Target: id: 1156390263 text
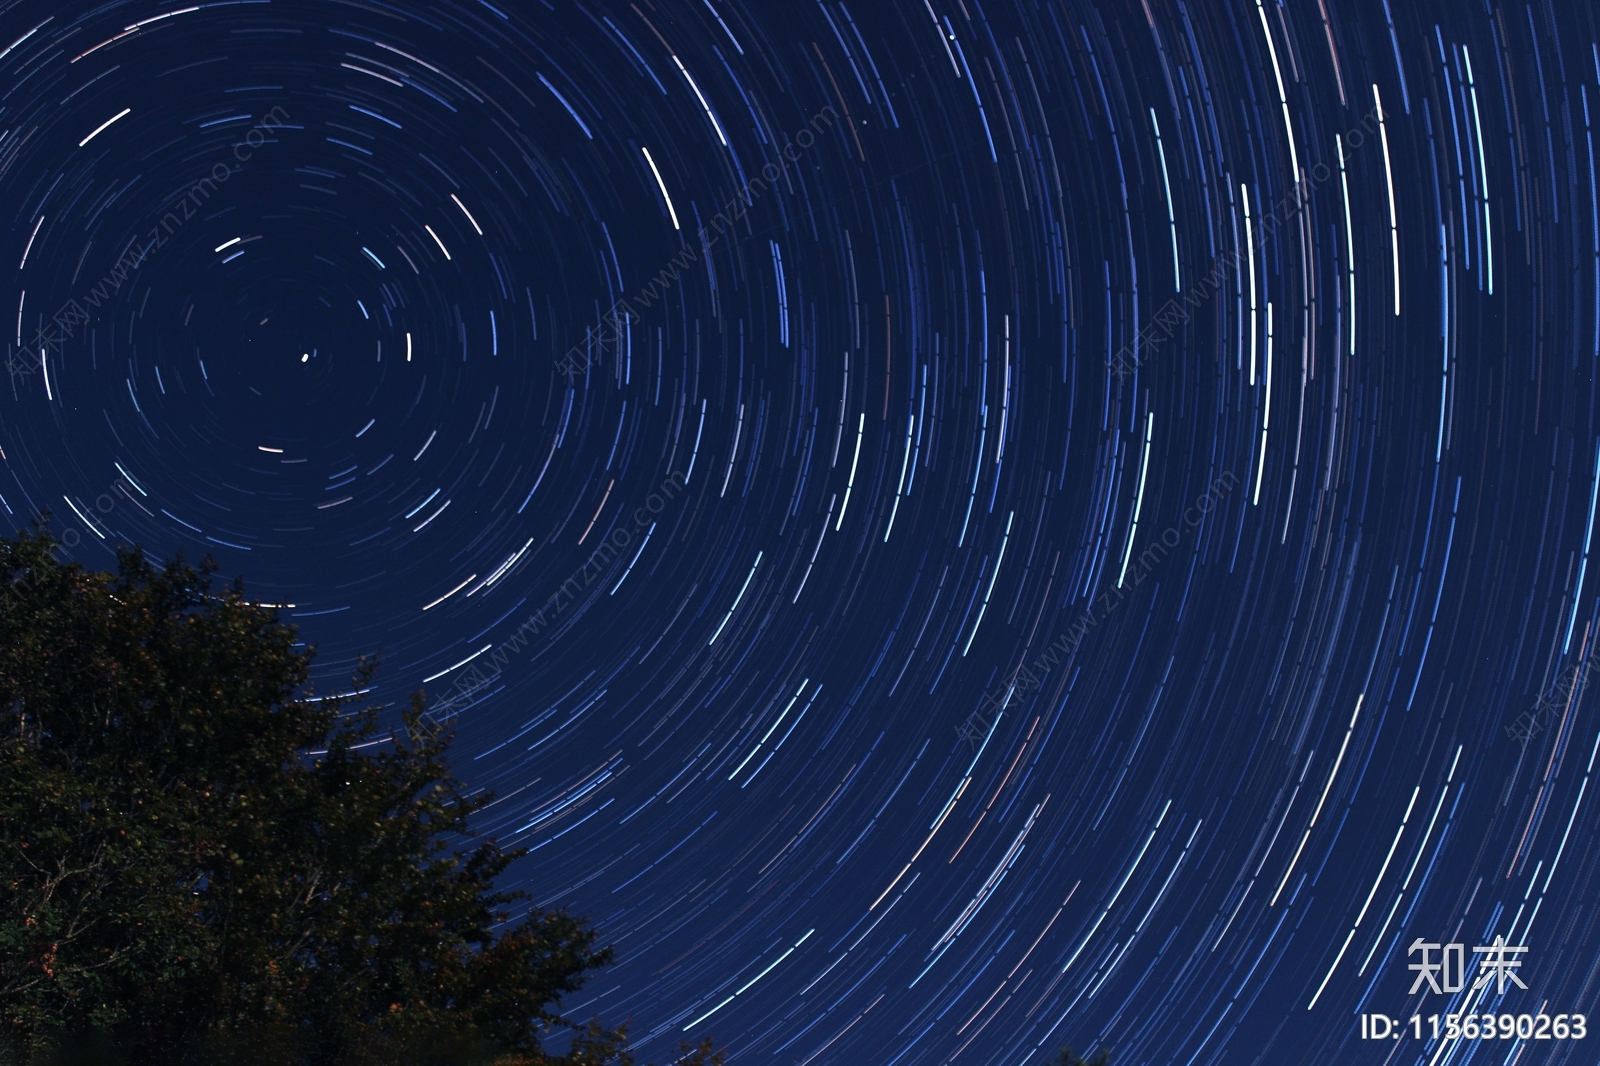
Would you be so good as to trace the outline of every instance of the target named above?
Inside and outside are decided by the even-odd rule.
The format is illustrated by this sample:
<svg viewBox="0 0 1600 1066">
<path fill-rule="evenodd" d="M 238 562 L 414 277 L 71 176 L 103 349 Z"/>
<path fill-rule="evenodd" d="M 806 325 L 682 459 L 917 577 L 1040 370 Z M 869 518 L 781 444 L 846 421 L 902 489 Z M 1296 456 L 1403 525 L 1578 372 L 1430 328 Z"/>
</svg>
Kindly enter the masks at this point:
<svg viewBox="0 0 1600 1066">
<path fill-rule="evenodd" d="M 1414 1039 L 1477 1040 L 1550 1040 L 1583 1039 L 1587 1036 L 1586 1016 L 1582 1014 L 1537 1015 L 1482 1013 L 1412 1016 L 1406 1021 L 1378 1013 L 1361 1015 L 1361 1040 L 1399 1040 L 1408 1027 Z"/>
</svg>

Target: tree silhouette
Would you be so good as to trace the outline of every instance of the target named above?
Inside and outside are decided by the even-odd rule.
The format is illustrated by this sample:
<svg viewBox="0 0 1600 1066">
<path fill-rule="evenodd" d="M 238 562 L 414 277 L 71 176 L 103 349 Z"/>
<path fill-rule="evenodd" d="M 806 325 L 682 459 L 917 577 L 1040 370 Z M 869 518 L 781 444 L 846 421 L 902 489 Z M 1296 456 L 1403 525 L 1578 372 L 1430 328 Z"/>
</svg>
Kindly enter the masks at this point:
<svg viewBox="0 0 1600 1066">
<path fill-rule="evenodd" d="M 523 893 L 496 891 L 493 881 L 517 855 L 473 834 L 468 822 L 492 797 L 466 791 L 447 766 L 448 724 L 431 723 L 418 693 L 394 730 L 356 696 L 311 697 L 306 690 L 310 653 L 297 650 L 294 629 L 245 597 L 240 580 L 214 594 L 209 560 L 196 569 L 179 559 L 155 569 L 136 551 L 122 551 L 115 576 L 61 563 L 44 528 L 0 544 L 0 571 L 9 586 L 0 597 L 0 1040 L 14 1057 L 60 1048 L 76 1062 L 326 1064 L 469 1062 L 522 1066 L 630 1066 L 625 1030 L 563 1018 L 558 1003 L 612 957 L 583 922 L 567 913 L 528 911 Z M 680 1051 L 685 1064 L 720 1066 L 721 1052 L 706 1040 Z M 563 1055 L 546 1052 L 545 1041 L 564 1031 L 572 1036 Z M 376 666 L 361 663 L 352 690 L 368 688 Z"/>
</svg>

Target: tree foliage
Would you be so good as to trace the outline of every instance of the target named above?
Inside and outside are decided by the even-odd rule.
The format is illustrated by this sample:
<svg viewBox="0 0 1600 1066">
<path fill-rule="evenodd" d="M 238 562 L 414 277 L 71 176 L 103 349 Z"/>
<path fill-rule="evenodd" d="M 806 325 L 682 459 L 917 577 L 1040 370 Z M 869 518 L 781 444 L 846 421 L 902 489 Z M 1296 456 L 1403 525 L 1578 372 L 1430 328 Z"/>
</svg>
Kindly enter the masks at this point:
<svg viewBox="0 0 1600 1066">
<path fill-rule="evenodd" d="M 514 926 L 509 913 L 525 895 L 495 890 L 494 879 L 519 854 L 473 836 L 468 822 L 492 797 L 468 793 L 445 762 L 450 732 L 430 723 L 419 693 L 393 731 L 354 696 L 313 698 L 306 691 L 310 654 L 296 648 L 294 629 L 245 597 L 241 581 L 213 593 L 210 563 L 151 565 L 136 551 L 122 551 L 115 576 L 60 563 L 47 532 L 0 541 L 0 570 L 10 587 L 0 598 L 0 1038 L 15 1056 L 94 1034 L 128 1064 L 239 1061 L 292 1064 L 473 1061 L 522 1066 L 627 1066 L 626 1033 L 594 1022 L 580 1026 L 559 1015 L 559 1002 L 612 956 L 581 921 L 563 912 L 529 912 Z M 685 1062 L 718 1064 L 722 1055 L 706 1042 L 684 1050 Z M 566 1030 L 572 1038 L 560 1057 L 545 1050 L 545 1041 Z M 353 688 L 366 689 L 375 667 L 362 663 Z"/>
</svg>

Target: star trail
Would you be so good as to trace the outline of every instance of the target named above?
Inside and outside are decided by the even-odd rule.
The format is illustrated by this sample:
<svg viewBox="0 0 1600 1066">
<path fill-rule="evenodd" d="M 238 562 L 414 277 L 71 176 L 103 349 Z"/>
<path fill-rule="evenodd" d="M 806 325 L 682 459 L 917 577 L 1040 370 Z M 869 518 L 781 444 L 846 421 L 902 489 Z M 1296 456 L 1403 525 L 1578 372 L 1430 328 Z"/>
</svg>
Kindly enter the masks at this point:
<svg viewBox="0 0 1600 1066">
<path fill-rule="evenodd" d="M 1600 25 L 1581 3 L 977 0 L 617 0 L 223 0 L 186 6 L 14 2 L 0 14 L 0 187 L 7 210 L 0 503 L 15 528 L 47 511 L 64 556 L 104 569 L 120 544 L 215 560 L 316 647 L 317 692 L 346 692 L 359 656 L 382 654 L 371 697 L 392 710 L 422 688 L 469 785 L 496 793 L 477 828 L 527 852 L 502 880 L 593 922 L 618 959 L 562 1005 L 569 1017 L 625 1021 L 644 1060 L 711 1031 L 736 1063 L 1043 1066 L 1064 1044 L 1126 1064 L 1593 1063 L 1581 1018 L 1600 994 L 1600 811 L 1588 790 L 1600 745 L 1590 680 L 1600 617 L 1594 530 L 1600 487 Z M 1489 1013 L 1491 1038 L 1448 1034 Z"/>
</svg>

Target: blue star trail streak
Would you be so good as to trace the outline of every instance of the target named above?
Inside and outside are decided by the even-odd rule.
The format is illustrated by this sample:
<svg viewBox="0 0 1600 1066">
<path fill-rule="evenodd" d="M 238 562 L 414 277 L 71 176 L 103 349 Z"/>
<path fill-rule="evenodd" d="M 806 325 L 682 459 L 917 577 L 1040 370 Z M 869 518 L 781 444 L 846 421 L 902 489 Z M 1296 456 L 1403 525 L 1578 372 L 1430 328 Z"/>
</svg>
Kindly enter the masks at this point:
<svg viewBox="0 0 1600 1066">
<path fill-rule="evenodd" d="M 1064 1044 L 1126 1065 L 1594 1063 L 1571 1018 L 1600 1008 L 1600 812 L 1590 786 L 1597 756 L 1595 514 L 1600 491 L 1600 27 L 1590 4 L 987 1 L 501 0 L 20 3 L 0 13 L 0 201 L 9 213 L 0 504 L 15 528 L 47 510 L 66 556 L 105 568 L 119 544 L 212 557 L 316 646 L 319 690 L 343 691 L 359 654 L 383 653 L 373 698 L 392 708 L 418 687 L 455 730 L 460 772 L 497 796 L 477 828 L 525 850 L 505 884 L 591 919 L 618 959 L 562 1005 L 572 1018 L 628 1019 L 641 1062 L 712 1031 L 738 1064 L 1041 1066 Z M 1478 1012 L 1559 1016 L 1566 1035 L 1448 1039 L 1444 1018 Z M 1520 949 L 1517 983 L 1474 985 L 1497 939 Z M 1459 947 L 1465 983 L 1429 968 Z"/>
</svg>

